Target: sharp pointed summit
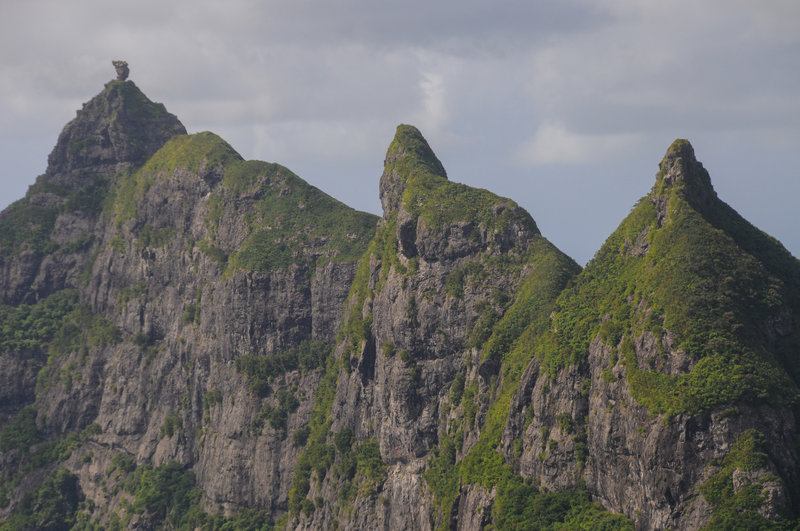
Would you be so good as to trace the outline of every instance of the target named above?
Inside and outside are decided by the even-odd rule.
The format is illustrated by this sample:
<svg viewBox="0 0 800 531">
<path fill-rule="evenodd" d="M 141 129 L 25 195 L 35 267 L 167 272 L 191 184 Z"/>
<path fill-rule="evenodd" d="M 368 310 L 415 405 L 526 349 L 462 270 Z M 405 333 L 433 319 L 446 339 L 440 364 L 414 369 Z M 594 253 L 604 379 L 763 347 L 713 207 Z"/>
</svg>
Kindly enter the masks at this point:
<svg viewBox="0 0 800 531">
<path fill-rule="evenodd" d="M 48 160 L 47 177 L 61 186 L 71 189 L 81 186 L 84 174 L 100 175 L 108 177 L 127 167 L 141 165 L 173 136 L 180 134 L 186 134 L 186 130 L 177 117 L 167 111 L 163 104 L 152 102 L 131 80 L 124 80 L 128 74 L 128 67 L 126 62 L 114 62 L 118 77 L 105 85 L 104 90 L 85 104 L 74 119 L 64 127 Z"/>
<path fill-rule="evenodd" d="M 669 147 L 659 166 L 660 170 L 656 181 L 661 184 L 662 189 L 673 188 L 681 190 L 685 198 L 695 207 L 706 205 L 716 196 L 708 173 L 701 163 L 696 159 L 694 149 L 687 139 L 676 139 Z"/>
<path fill-rule="evenodd" d="M 187 134 L 178 119 L 135 87 L 126 61 L 113 61 L 117 75 L 64 127 L 46 171 L 23 197 L 0 214 L 0 530 L 85 527 L 271 529 L 657 529 L 798 528 L 800 516 L 800 261 L 722 201 L 688 140 L 677 139 L 667 150 L 649 194 L 635 205 L 584 269 L 555 247 L 514 200 L 452 180 L 418 129 L 400 124 L 387 151 L 379 189 L 385 217 L 354 211 L 278 164 L 245 159 L 213 132 Z"/>
<path fill-rule="evenodd" d="M 635 206 L 572 284 L 560 294 L 540 355 L 545 367 L 561 366 L 551 374 L 555 380 L 575 369 L 590 379 L 586 423 L 588 454 L 586 485 L 604 505 L 637 517 L 637 528 L 698 528 L 692 513 L 707 521 L 713 511 L 712 528 L 723 528 L 733 490 L 724 494 L 714 490 L 735 476 L 734 467 L 711 469 L 727 448 L 769 448 L 749 471 L 752 484 L 769 494 L 747 506 L 754 523 L 765 514 L 776 514 L 797 484 L 795 453 L 786 444 L 785 423 L 795 424 L 793 409 L 800 398 L 796 324 L 800 301 L 796 292 L 800 265 L 786 251 L 739 216 L 714 193 L 708 173 L 696 159 L 690 142 L 677 139 L 668 149 L 652 192 Z M 719 441 L 713 450 L 700 438 L 689 438 L 698 422 Z M 532 468 L 534 477 L 549 465 L 540 465 L 534 452 L 522 452 L 522 466 Z M 621 485 L 637 476 L 644 488 L 634 491 L 608 489 L 609 484 Z M 635 448 L 639 452 L 636 460 L 622 464 L 618 448 Z M 641 446 L 641 440 L 676 441 L 685 436 L 685 442 Z M 716 475 L 711 479 L 696 472 L 710 468 Z M 654 503 L 646 502 L 644 492 L 652 492 Z"/>
<path fill-rule="evenodd" d="M 384 163 L 384 171 L 380 181 L 380 197 L 385 215 L 398 207 L 407 183 L 413 176 L 424 174 L 435 176 L 447 179 L 446 171 L 418 129 L 410 125 L 402 124 L 397 127 L 395 136 L 388 149 Z"/>
</svg>

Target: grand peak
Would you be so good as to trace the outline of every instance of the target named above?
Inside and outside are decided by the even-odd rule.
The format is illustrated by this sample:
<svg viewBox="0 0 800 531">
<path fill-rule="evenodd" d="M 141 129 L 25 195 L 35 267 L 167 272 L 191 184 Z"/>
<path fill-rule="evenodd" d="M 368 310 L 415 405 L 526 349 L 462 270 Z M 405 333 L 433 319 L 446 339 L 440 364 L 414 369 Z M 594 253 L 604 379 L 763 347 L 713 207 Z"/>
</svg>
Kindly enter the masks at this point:
<svg viewBox="0 0 800 531">
<path fill-rule="evenodd" d="M 659 166 L 660 170 L 656 182 L 662 185 L 662 189 L 673 188 L 681 190 L 686 200 L 696 207 L 707 204 L 712 198 L 716 197 L 708 172 L 696 158 L 694 150 L 689 141 L 684 139 L 676 139 L 669 147 Z"/>
<path fill-rule="evenodd" d="M 125 70 L 124 75 L 118 74 L 118 78 L 107 83 L 103 91 L 82 106 L 75 118 L 64 127 L 48 160 L 47 177 L 68 188 L 80 187 L 81 175 L 89 174 L 111 176 L 126 167 L 141 165 L 169 139 L 178 134 L 186 134 L 186 130 L 177 117 L 167 112 L 163 104 L 155 103 L 145 96 L 133 82 L 123 78 L 128 74 Z"/>
<path fill-rule="evenodd" d="M 447 179 L 446 171 L 416 126 L 402 124 L 397 127 L 395 136 L 388 149 L 384 163 L 384 170 L 380 182 L 380 198 L 385 215 L 398 208 L 402 199 L 402 195 L 409 180 L 423 174 L 432 175 Z"/>
</svg>

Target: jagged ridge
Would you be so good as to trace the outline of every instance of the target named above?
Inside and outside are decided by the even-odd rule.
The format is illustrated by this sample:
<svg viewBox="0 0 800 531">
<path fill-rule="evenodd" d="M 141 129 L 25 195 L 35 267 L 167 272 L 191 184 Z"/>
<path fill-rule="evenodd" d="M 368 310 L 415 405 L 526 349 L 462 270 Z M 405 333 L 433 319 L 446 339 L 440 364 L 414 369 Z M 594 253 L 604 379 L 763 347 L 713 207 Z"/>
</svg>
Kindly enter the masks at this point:
<svg viewBox="0 0 800 531">
<path fill-rule="evenodd" d="M 705 509 L 694 495 L 704 477 L 697 472 L 725 449 L 711 450 L 695 442 L 670 442 L 675 451 L 694 456 L 681 471 L 670 471 L 669 449 L 643 446 L 642 459 L 653 451 L 648 473 L 660 483 L 667 504 L 644 511 L 640 502 L 610 486 L 638 473 L 638 467 L 614 467 L 615 445 L 637 445 L 636 438 L 675 440 L 679 432 L 700 423 L 730 444 L 752 430 L 767 437 L 766 447 L 772 460 L 753 477 L 781 470 L 783 479 L 775 484 L 755 479 L 779 506 L 789 490 L 794 495 L 796 455 L 781 442 L 792 432 L 797 398 L 797 334 L 792 330 L 798 314 L 796 283 L 798 262 L 776 242 L 751 226 L 715 195 L 708 176 L 687 142 L 679 140 L 668 149 L 651 193 L 643 198 L 556 302 L 551 329 L 542 335 L 534 350 L 544 373 L 558 382 L 571 373 L 590 382 L 585 409 L 571 412 L 572 421 L 585 426 L 588 440 L 587 484 L 606 505 L 629 514 L 638 511 L 643 527 L 697 525 L 710 516 L 716 521 L 731 509 L 713 496 L 714 509 Z M 755 520 L 775 511 L 752 503 L 738 506 Z M 536 405 L 536 388 L 541 387 L 534 371 L 526 385 Z M 540 474 L 540 466 L 528 456 L 530 474 Z M 511 426 L 507 434 L 507 447 L 521 426 Z M 626 412 L 615 413 L 618 401 L 626 404 Z M 609 421 L 595 415 L 605 407 Z M 656 426 L 648 419 L 660 418 L 665 426 Z M 548 415 L 542 405 L 537 415 Z M 685 514 L 682 524 L 676 514 Z"/>
<path fill-rule="evenodd" d="M 376 216 L 355 211 L 304 182 L 281 165 L 244 160 L 226 143 L 211 133 L 172 135 L 141 159 L 137 135 L 159 139 L 167 112 L 161 106 L 149 104 L 132 83 L 112 82 L 65 129 L 51 159 L 51 168 L 28 195 L 54 194 L 58 182 L 98 179 L 101 185 L 91 189 L 92 211 L 74 210 L 89 190 L 81 184 L 55 207 L 51 224 L 42 230 L 36 263 L 28 265 L 32 245 L 26 236 L 7 252 L 0 281 L 37 304 L 3 308 L 3 332 L 20 323 L 26 328 L 1 343 L 14 351 L 1 354 L 3 379 L 22 383 L 5 389 L 0 397 L 11 422 L 2 430 L 0 450 L 11 459 L 0 489 L 1 510 L 27 527 L 42 526 L 36 508 L 18 505 L 25 491 L 57 499 L 66 493 L 52 490 L 51 479 L 69 487 L 69 501 L 85 495 L 99 502 L 91 517 L 97 525 L 110 526 L 122 516 L 132 526 L 152 527 L 168 521 L 208 525 L 211 517 L 202 512 L 196 482 L 203 486 L 205 499 L 231 507 L 250 506 L 267 510 L 217 522 L 264 522 L 279 514 L 296 460 L 292 434 L 305 423 L 318 379 L 317 363 L 333 338 L 356 264 L 374 231 Z M 61 242 L 55 238 L 77 219 L 90 238 L 68 250 L 74 258 L 55 265 L 47 254 Z M 92 140 L 62 161 L 62 148 L 95 128 L 120 141 L 97 154 Z M 260 358 L 288 359 L 287 352 L 294 352 L 294 368 L 269 373 L 259 385 L 247 385 Z M 17 488 L 23 467 L 42 466 L 56 474 L 38 487 L 42 474 Z M 58 516 L 73 524 L 77 506 L 69 502 Z M 11 208 L 12 221 L 30 225 L 31 216 Z M 131 495 L 136 507 L 119 512 L 112 507 Z M 106 490 L 93 479 L 98 469 L 114 487 Z M 29 445 L 59 451 L 28 456 Z M 6 212 L 2 228 L 17 231 Z M 254 464 L 242 467 L 240 454 L 249 455 Z M 239 472 L 220 475 L 219 470 L 235 466 Z M 25 276 L 12 274 L 22 266 L 32 271 Z M 58 266 L 59 282 L 53 282 L 53 267 Z M 251 365 L 232 363 L 239 359 L 252 360 Z M 268 490 L 250 488 L 256 481 Z"/>
<path fill-rule="evenodd" d="M 333 365 L 329 365 L 326 390 L 320 394 L 308 448 L 301 457 L 290 497 L 291 523 L 304 528 L 327 527 L 334 518 L 353 528 L 468 525 L 468 518 L 488 518 L 489 508 L 473 506 L 471 500 L 457 504 L 459 467 L 454 458 L 468 452 L 478 437 L 498 443 L 510 399 L 530 352 L 511 348 L 524 331 L 540 329 L 556 296 L 579 267 L 540 235 L 530 215 L 508 199 L 447 180 L 440 164 L 418 130 L 402 124 L 388 150 L 380 188 L 386 212 L 374 240 L 359 264 Z M 374 445 L 389 468 L 374 477 L 359 465 L 349 469 L 350 451 L 358 453 L 366 445 Z M 349 493 L 317 509 L 309 500 L 318 495 L 329 501 L 336 492 Z M 383 491 L 383 508 L 367 494 L 372 488 Z M 350 442 L 341 448 L 335 441 L 347 434 Z M 436 459 L 441 451 L 453 458 L 450 462 Z M 431 489 L 434 500 L 424 496 L 425 489 Z M 482 442 L 480 448 L 492 448 L 492 443 Z M 513 475 L 507 466 L 500 473 Z"/>
<path fill-rule="evenodd" d="M 442 165 L 417 128 L 401 124 L 388 150 L 380 183 L 383 219 L 347 208 L 277 164 L 245 160 L 212 132 L 186 136 L 178 120 L 128 82 L 111 82 L 62 132 L 46 173 L 21 201 L 0 214 L 0 260 L 2 369 L 0 456 L 8 466 L 0 484 L 0 510 L 12 527 L 42 527 L 44 515 L 21 496 L 58 500 L 58 520 L 68 527 L 82 518 L 102 527 L 217 527 L 289 526 L 297 528 L 497 528 L 553 525 L 631 527 L 627 514 L 640 528 L 784 524 L 798 502 L 797 405 L 800 268 L 796 259 L 718 199 L 688 140 L 675 141 L 661 162 L 655 184 L 583 271 L 542 236 L 530 215 L 509 199 L 449 181 Z M 90 509 L 77 505 L 82 495 L 94 501 Z"/>
</svg>

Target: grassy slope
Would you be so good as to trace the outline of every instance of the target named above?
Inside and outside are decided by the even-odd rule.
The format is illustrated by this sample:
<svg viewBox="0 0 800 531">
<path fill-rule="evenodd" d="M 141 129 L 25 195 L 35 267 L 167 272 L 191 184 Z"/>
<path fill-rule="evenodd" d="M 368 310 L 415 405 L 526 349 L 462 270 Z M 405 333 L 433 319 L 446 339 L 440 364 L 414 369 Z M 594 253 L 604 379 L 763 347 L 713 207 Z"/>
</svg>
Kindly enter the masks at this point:
<svg viewBox="0 0 800 531">
<path fill-rule="evenodd" d="M 11 256 L 29 248 L 46 254 L 58 248 L 48 237 L 59 212 L 81 209 L 98 215 L 104 210 L 120 229 L 135 216 L 144 196 L 156 180 L 177 170 L 201 171 L 214 168 L 222 172 L 222 184 L 216 192 L 218 208 L 230 207 L 244 195 L 256 195 L 255 207 L 246 220 L 253 234 L 230 257 L 229 269 L 272 269 L 305 260 L 302 250 L 311 239 L 316 239 L 316 251 L 332 260 L 354 260 L 362 254 L 375 228 L 376 216 L 355 211 L 306 183 L 286 169 L 276 164 L 244 160 L 226 143 L 211 133 L 175 136 L 140 168 L 117 175 L 113 186 L 104 181 L 77 191 L 65 191 L 40 179 L 30 193 L 49 192 L 67 198 L 66 203 L 55 207 L 37 207 L 24 198 L 0 215 L 3 236 L 0 240 L 0 252 Z M 43 392 L 58 378 L 68 378 L 71 374 L 48 369 L 57 357 L 120 341 L 119 331 L 107 320 L 90 314 L 85 306 L 80 305 L 75 290 L 63 290 L 33 305 L 0 306 L 0 356 L 16 351 L 43 351 L 51 356 L 39 375 L 37 390 Z M 16 427 L 15 419 L 27 420 L 27 430 L 11 437 L 9 429 L 2 428 L 0 451 L 16 448 L 27 457 L 29 446 L 34 449 L 22 464 L 26 467 L 52 466 L 68 457 L 81 437 L 67 433 L 63 439 L 43 443 L 35 427 L 35 406 L 29 406 L 14 417 L 9 417 L 7 426 Z M 158 517 L 170 519 L 179 514 L 182 519 L 186 514 L 209 523 L 199 506 L 199 496 L 192 494 L 192 499 L 176 501 L 168 496 L 171 484 L 148 486 L 148 496 L 166 500 L 156 513 Z M 37 522 L 42 518 L 51 518 L 25 501 L 6 524 L 13 526 L 20 522 Z M 4 475 L 0 480 L 0 505 L 8 503 L 8 496 L 19 483 L 18 475 Z M 78 508 L 70 506 L 56 516 L 61 521 L 74 523 Z M 276 263 L 269 254 L 273 244 L 282 246 L 289 257 Z M 73 483 L 61 481 L 55 485 L 66 497 L 74 494 Z M 194 478 L 181 472 L 181 488 L 194 489 Z M 267 515 L 242 512 L 244 516 L 268 523 Z M 211 227 L 215 222 L 213 209 L 206 220 Z M 135 511 L 155 512 L 146 504 Z M 216 517 L 215 527 L 230 521 Z M 113 85 L 115 91 L 126 87 Z M 53 487 L 47 482 L 41 489 Z M 207 244 L 210 253 L 216 248 Z M 141 230 L 137 238 L 145 237 Z"/>
<path fill-rule="evenodd" d="M 138 204 L 159 176 L 168 175 L 178 169 L 192 171 L 216 171 L 222 174 L 222 186 L 215 189 L 209 200 L 209 209 L 205 221 L 210 233 L 207 241 L 201 242 L 201 247 L 212 257 L 227 265 L 228 272 L 238 269 L 269 271 L 312 260 L 308 251 L 312 246 L 315 253 L 333 260 L 356 260 L 364 251 L 374 231 L 377 218 L 373 215 L 356 211 L 305 182 L 283 166 L 259 161 L 246 161 L 229 145 L 212 132 L 175 136 L 140 169 L 120 180 L 113 209 L 118 226 L 134 217 Z M 227 210 L 240 216 L 250 234 L 237 250 L 216 238 L 219 225 Z M 245 197 L 254 203 L 246 212 L 239 213 Z"/>
<path fill-rule="evenodd" d="M 558 299 L 553 323 L 537 352 L 551 373 L 563 366 L 584 361 L 590 341 L 599 336 L 606 344 L 618 348 L 635 399 L 653 414 L 694 413 L 741 400 L 780 402 L 793 402 L 797 396 L 798 367 L 795 354 L 798 345 L 796 335 L 774 340 L 764 332 L 764 323 L 784 311 L 797 315 L 800 307 L 797 291 L 800 265 L 778 242 L 757 230 L 716 197 L 700 208 L 692 206 L 692 192 L 684 183 L 666 184 L 661 176 L 650 195 L 640 201 L 569 288 Z M 660 340 L 670 331 L 674 349 L 684 351 L 697 363 L 689 373 L 673 376 L 638 367 L 632 341 L 646 330 Z M 662 226 L 658 225 L 657 198 L 666 198 L 666 218 Z M 630 251 L 638 237 L 650 246 L 645 256 Z"/>
<path fill-rule="evenodd" d="M 501 362 L 502 384 L 489 411 L 479 443 L 463 464 L 456 461 L 459 434 L 442 433 L 424 476 L 435 496 L 444 527 L 461 483 L 481 483 L 489 489 L 498 485 L 499 493 L 493 512 L 497 525 L 578 525 L 617 528 L 628 526 L 626 519 L 606 512 L 591 502 L 583 490 L 552 494 L 543 493 L 516 475 L 495 450 L 507 418 L 511 399 L 524 369 L 533 354 L 531 345 L 549 322 L 548 318 L 553 302 L 566 284 L 581 268 L 540 235 L 532 218 L 512 201 L 483 190 L 448 181 L 440 163 L 417 130 L 402 124 L 388 150 L 385 173 L 397 172 L 404 184 L 402 206 L 408 213 L 419 216 L 434 232 L 452 223 L 468 221 L 489 231 L 503 231 L 511 222 L 527 228 L 530 236 L 523 247 L 501 256 L 483 255 L 470 267 L 455 270 L 451 296 L 457 296 L 467 276 L 478 282 L 485 275 L 520 275 L 523 270 L 530 271 L 507 306 L 505 313 L 487 321 L 485 334 L 473 332 L 473 344 L 482 348 L 484 359 L 492 358 Z M 402 274 L 413 274 L 398 259 L 397 213 L 390 212 L 359 263 L 357 276 L 351 289 L 351 305 L 338 338 L 348 344 L 342 363 L 349 367 L 349 356 L 356 355 L 370 331 L 371 315 L 363 316 L 364 301 L 375 298 L 391 269 Z M 328 418 L 334 395 L 333 381 L 340 366 L 338 361 L 329 365 L 326 390 L 317 398 L 316 423 L 312 418 L 312 436 L 301 458 L 289 503 L 296 516 L 304 506 L 313 511 L 305 499 L 314 469 L 320 479 L 335 462 Z M 380 264 L 380 279 L 372 290 L 368 286 L 369 263 Z M 492 210 L 495 205 L 505 205 L 505 209 L 496 216 Z"/>
</svg>

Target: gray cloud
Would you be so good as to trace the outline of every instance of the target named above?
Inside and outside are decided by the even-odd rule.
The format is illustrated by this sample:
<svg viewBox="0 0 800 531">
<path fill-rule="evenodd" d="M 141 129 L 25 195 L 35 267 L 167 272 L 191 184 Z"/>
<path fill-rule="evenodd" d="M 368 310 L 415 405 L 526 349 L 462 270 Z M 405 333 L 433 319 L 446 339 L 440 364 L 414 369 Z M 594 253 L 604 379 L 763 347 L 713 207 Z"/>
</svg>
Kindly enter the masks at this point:
<svg viewBox="0 0 800 531">
<path fill-rule="evenodd" d="M 19 197 L 43 168 L 60 129 L 113 75 L 111 59 L 128 59 L 132 78 L 144 92 L 179 116 L 191 132 L 212 129 L 247 157 L 280 162 L 325 191 L 357 208 L 378 212 L 377 183 L 385 150 L 399 122 L 420 126 L 453 179 L 508 195 L 530 210 L 545 235 L 582 263 L 587 260 L 640 196 L 649 190 L 658 160 L 674 137 L 690 137 L 721 196 L 761 228 L 781 239 L 797 255 L 800 250 L 796 211 L 791 201 L 800 191 L 795 159 L 800 143 L 800 4 L 792 0 L 643 3 L 636 0 L 502 1 L 424 2 L 420 0 L 378 4 L 366 0 L 230 1 L 122 2 L 33 0 L 7 3 L 0 18 L 0 155 L 5 163 L 0 179 L 0 208 Z"/>
</svg>

